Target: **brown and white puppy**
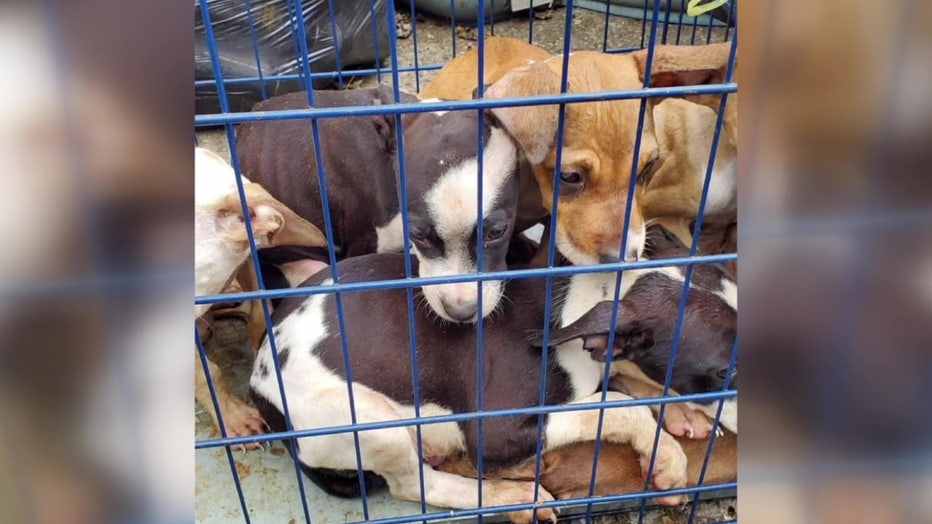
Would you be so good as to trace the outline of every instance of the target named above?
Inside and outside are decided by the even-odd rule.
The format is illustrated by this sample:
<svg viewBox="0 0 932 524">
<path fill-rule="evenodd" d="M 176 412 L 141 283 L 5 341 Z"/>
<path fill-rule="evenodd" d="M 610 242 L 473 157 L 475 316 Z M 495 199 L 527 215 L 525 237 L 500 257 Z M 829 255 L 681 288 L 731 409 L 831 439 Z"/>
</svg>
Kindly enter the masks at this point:
<svg viewBox="0 0 932 524">
<path fill-rule="evenodd" d="M 550 210 L 554 180 L 560 178 L 560 199 L 557 216 L 556 244 L 559 251 L 573 264 L 590 264 L 618 260 L 632 164 L 636 166 L 639 179 L 646 178 L 658 165 L 661 151 L 654 130 L 654 117 L 647 111 L 638 159 L 633 158 L 640 101 L 635 99 L 567 104 L 561 167 L 556 165 L 557 105 L 503 108 L 490 110 L 515 138 L 530 162 L 541 192 L 543 206 Z M 491 74 L 484 80 L 491 84 L 484 94 L 491 98 L 559 94 L 562 55 L 541 60 L 539 51 L 528 51 L 528 44 L 512 39 L 487 39 L 486 70 Z M 643 88 L 646 50 L 622 55 L 580 50 L 569 55 L 568 91 L 574 93 Z M 651 86 L 691 85 L 711 82 L 727 62 L 728 52 L 719 45 L 690 46 L 688 56 L 674 46 L 656 46 Z M 476 65 L 465 59 L 449 63 L 434 81 L 439 87 L 426 89 L 435 96 L 447 96 L 442 87 L 463 84 L 476 88 Z M 644 219 L 635 194 L 629 223 L 626 259 L 635 260 L 644 247 Z M 526 64 L 501 74 L 506 68 L 497 65 L 517 63 L 519 55 Z"/>
<path fill-rule="evenodd" d="M 216 154 L 206 149 L 195 148 L 195 296 L 220 293 L 230 283 L 238 269 L 249 256 L 249 247 L 243 213 L 232 167 Z M 257 247 L 277 245 L 326 245 L 326 240 L 320 230 L 294 213 L 262 188 L 244 177 L 243 184 L 255 240 Z M 243 436 L 262 432 L 264 423 L 256 410 L 236 397 L 216 364 L 207 360 L 224 423 L 227 436 Z M 211 415 L 215 427 L 219 427 L 217 415 L 214 409 L 201 361 L 195 349 L 195 398 Z M 209 305 L 195 305 L 195 319 L 209 310 Z"/>
<path fill-rule="evenodd" d="M 591 471 L 595 449 L 595 442 L 582 442 L 544 453 L 541 460 L 540 485 L 557 499 L 588 497 L 592 482 Z M 594 496 L 634 493 L 644 490 L 643 469 L 637 453 L 630 445 L 602 442 L 600 449 L 597 469 L 594 481 Z M 706 485 L 737 481 L 737 435 L 727 432 L 717 437 L 713 445 L 706 472 L 702 482 Z M 708 440 L 697 440 L 679 437 L 677 439 L 687 457 L 687 486 L 697 486 L 708 447 Z M 531 459 L 519 465 L 486 472 L 484 478 L 533 482 L 535 473 L 535 460 Z M 446 460 L 437 466 L 439 470 L 468 477 L 477 477 L 476 467 L 466 456 Z M 666 502 L 680 502 L 672 500 Z"/>
</svg>

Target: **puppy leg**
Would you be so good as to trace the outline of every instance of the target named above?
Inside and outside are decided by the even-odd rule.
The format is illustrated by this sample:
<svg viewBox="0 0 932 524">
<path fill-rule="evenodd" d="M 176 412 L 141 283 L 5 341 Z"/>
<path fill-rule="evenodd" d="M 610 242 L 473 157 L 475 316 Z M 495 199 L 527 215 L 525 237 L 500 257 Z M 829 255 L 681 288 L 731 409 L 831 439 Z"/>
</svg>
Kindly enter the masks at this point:
<svg viewBox="0 0 932 524">
<path fill-rule="evenodd" d="M 667 403 L 664 412 L 664 428 L 674 436 L 698 439 L 707 439 L 712 430 L 712 422 L 702 413 L 692 409 L 685 403 Z M 627 394 L 637 398 L 646 398 L 662 396 L 663 390 L 655 385 L 623 374 L 618 374 L 611 379 L 610 388 Z M 659 404 L 650 406 L 656 417 L 659 413 Z"/>
<path fill-rule="evenodd" d="M 218 366 L 208 359 L 208 365 L 218 402 L 222 413 L 225 431 L 228 437 L 255 435 L 264 433 L 265 423 L 256 409 L 246 403 L 235 396 L 224 379 Z M 195 351 L 195 398 L 211 416 L 214 427 L 219 433 L 219 421 L 211 397 L 205 374 L 197 348 Z M 262 446 L 258 443 L 243 444 L 243 449 L 256 449 Z"/>
<path fill-rule="evenodd" d="M 645 406 L 604 409 L 602 438 L 610 442 L 630 444 L 639 455 L 643 474 L 646 476 L 652 453 L 656 423 L 649 408 Z M 598 409 L 581 411 L 553 413 L 548 416 L 545 438 L 547 451 L 569 444 L 596 440 L 599 415 Z M 653 488 L 661 490 L 686 486 L 686 475 L 687 459 L 680 445 L 666 431 L 661 431 L 656 451 L 656 456 L 651 481 Z M 675 505 L 684 500 L 683 496 L 657 497 L 659 504 Z M 632 398 L 619 392 L 607 392 L 606 400 L 619 400 Z M 600 402 L 600 393 L 581 399 L 575 403 Z"/>
<path fill-rule="evenodd" d="M 384 477 L 393 496 L 401 500 L 419 501 L 421 497 L 419 485 L 419 470 L 423 466 L 426 503 L 434 506 L 449 508 L 469 508 L 478 506 L 477 480 L 437 470 L 422 462 L 409 427 L 397 427 L 358 433 L 363 468 Z M 299 439 L 299 456 L 302 463 L 310 468 L 357 469 L 354 441 L 351 433 L 339 434 Z M 320 422 L 326 421 L 326 426 L 348 424 L 350 420 L 346 389 L 341 386 L 313 392 L 313 402 L 294 403 L 291 409 L 295 428 L 324 427 Z M 484 507 L 533 502 L 533 482 L 522 482 L 503 480 L 483 481 L 482 496 Z M 354 392 L 357 421 L 363 423 L 399 419 L 400 415 L 392 402 L 380 394 L 357 385 Z M 533 511 L 511 512 L 508 518 L 519 524 L 532 522 Z M 556 512 L 551 509 L 538 509 L 536 515 L 538 520 L 556 520 Z M 553 500 L 549 494 L 541 488 L 538 499 L 544 501 Z"/>
</svg>

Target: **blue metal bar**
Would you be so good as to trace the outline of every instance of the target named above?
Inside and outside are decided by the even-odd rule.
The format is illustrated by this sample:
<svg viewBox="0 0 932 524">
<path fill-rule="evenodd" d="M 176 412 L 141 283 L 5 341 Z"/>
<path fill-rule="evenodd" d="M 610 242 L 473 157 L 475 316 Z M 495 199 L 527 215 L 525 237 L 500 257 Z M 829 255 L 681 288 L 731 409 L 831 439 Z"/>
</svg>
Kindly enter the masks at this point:
<svg viewBox="0 0 932 524">
<path fill-rule="evenodd" d="M 529 0 L 530 6 L 528 12 L 528 22 L 529 20 L 528 29 L 528 43 L 533 45 L 533 35 L 534 13 L 534 9 L 533 0 Z"/>
<path fill-rule="evenodd" d="M 270 290 L 262 292 L 247 292 L 227 293 L 220 295 L 206 295 L 195 297 L 195 304 L 210 304 L 224 302 L 250 300 L 265 298 L 282 298 L 292 296 L 304 296 L 342 292 L 413 287 L 440 284 L 507 279 L 536 278 L 551 276 L 569 276 L 575 274 L 610 272 L 626 269 L 643 269 L 672 266 L 679 266 L 697 263 L 723 263 L 737 260 L 737 254 L 719 254 L 665 259 L 592 265 L 497 271 L 488 271 L 481 274 L 466 274 L 435 277 L 419 277 L 415 278 L 333 284 Z"/>
<path fill-rule="evenodd" d="M 687 1 L 682 1 L 680 4 L 679 17 L 677 25 L 676 44 L 679 45 L 681 40 L 681 34 L 683 26 L 683 23 Z"/>
<path fill-rule="evenodd" d="M 335 10 L 333 0 L 327 0 L 333 44 L 333 50 L 337 75 L 338 89 L 344 89 L 343 72 L 341 62 L 340 49 L 338 39 L 338 30 L 336 22 Z"/>
<path fill-rule="evenodd" d="M 559 198 L 560 174 L 562 167 L 562 152 L 564 140 L 566 105 L 561 103 L 558 108 L 557 132 L 555 138 L 556 146 L 554 184 L 551 199 L 551 207 L 546 276 L 545 281 L 545 297 L 543 317 L 543 329 L 538 406 L 544 408 L 546 401 L 546 387 L 549 356 L 549 330 L 552 320 L 551 313 L 555 256 L 556 234 Z M 560 95 L 565 96 L 568 90 L 568 72 L 571 46 L 573 2 L 566 3 L 564 26 L 563 51 L 561 65 Z M 544 420 L 546 413 L 542 413 L 537 419 L 537 443 L 535 452 L 534 501 L 538 502 L 539 496 L 544 435 L 543 432 Z"/>
<path fill-rule="evenodd" d="M 251 0 L 243 0 L 246 10 L 246 14 L 250 37 L 252 43 L 259 81 L 261 95 L 263 100 L 268 99 L 266 85 L 261 65 L 261 61 L 259 52 L 258 43 L 255 32 L 254 19 L 253 21 Z"/>
<path fill-rule="evenodd" d="M 234 113 L 226 112 L 208 115 L 196 115 L 195 126 L 220 125 L 253 121 L 269 121 L 295 119 L 326 118 L 372 115 L 380 115 L 473 109 L 482 109 L 506 107 L 519 107 L 537 105 L 620 100 L 661 97 L 678 97 L 694 95 L 717 94 L 734 92 L 738 89 L 736 84 L 684 86 L 608 92 L 569 93 L 553 95 L 539 95 L 524 97 L 445 101 L 332 108 L 315 108 L 272 111 L 257 111 Z"/>
<path fill-rule="evenodd" d="M 610 10 L 612 3 L 606 0 L 605 5 L 605 15 L 603 31 L 603 38 L 602 51 L 606 52 L 608 48 L 607 44 L 608 40 L 610 20 L 611 10 Z"/>
<path fill-rule="evenodd" d="M 711 44 L 712 32 L 715 18 L 709 12 L 708 15 L 707 31 L 706 40 L 705 44 Z"/>
<path fill-rule="evenodd" d="M 715 417 L 713 421 L 712 428 L 703 462 L 696 485 L 699 486 L 703 485 L 709 461 L 710 461 L 715 441 L 717 437 L 716 431 L 719 427 L 721 415 L 725 402 L 720 400 L 717 408 Z M 727 369 L 726 377 L 721 390 L 727 390 L 730 386 L 733 371 L 736 365 L 737 355 L 738 341 L 736 337 Z M 693 498 L 687 524 L 693 524 L 696 512 L 698 508 L 699 496 Z"/>
<path fill-rule="evenodd" d="M 206 380 L 217 422 L 222 438 L 227 438 L 227 435 L 223 419 L 209 367 L 203 342 L 196 328 L 195 329 L 195 341 L 199 357 Z M 225 450 L 233 481 L 237 494 L 244 519 L 247 524 L 251 521 L 242 488 L 238 472 L 236 468 L 231 449 L 231 445 L 227 445 Z"/>
<path fill-rule="evenodd" d="M 716 125 L 711 146 L 700 200 L 694 227 L 692 240 L 689 252 L 690 256 L 694 255 L 698 248 L 700 234 L 718 146 L 722 128 L 727 100 L 727 94 L 723 94 L 719 106 Z M 669 386 L 672 379 L 673 369 L 678 352 L 682 325 L 693 267 L 691 264 L 685 271 L 682 295 L 678 308 L 677 319 L 673 336 L 673 341 L 663 388 L 663 395 L 667 395 L 669 391 Z M 666 404 L 660 406 L 654 440 L 654 450 L 652 454 L 647 476 L 646 484 L 651 477 L 656 457 L 656 450 L 659 440 Z M 729 82 L 733 73 L 738 41 L 737 32 L 732 40 L 724 81 Z M 642 501 L 639 517 L 639 524 L 643 521 L 646 504 Z"/>
<path fill-rule="evenodd" d="M 301 438 L 390 428 L 453 422 L 459 422 L 484 418 L 508 417 L 591 410 L 602 408 L 606 409 L 624 407 L 645 406 L 655 404 L 694 402 L 706 402 L 737 397 L 736 391 L 715 391 L 705 393 L 639 398 L 570 404 L 535 406 L 494 410 L 487 410 L 483 412 L 457 413 L 446 415 L 424 416 L 420 418 L 398 419 L 377 422 L 353 424 L 320 428 L 297 430 L 253 436 L 203 440 L 195 443 L 195 449 L 290 438 Z"/>
<path fill-rule="evenodd" d="M 661 39 L 661 44 L 667 44 L 667 38 L 670 22 L 670 14 L 671 10 L 669 4 L 668 4 L 664 10 L 664 18 L 662 34 Z M 655 1 L 654 18 L 652 21 L 652 26 L 658 14 L 657 8 L 660 1 Z M 651 39 L 651 48 L 655 44 L 655 40 Z"/>
<path fill-rule="evenodd" d="M 317 178 L 321 196 L 321 203 L 328 246 L 334 246 L 333 226 L 330 211 L 328 191 L 324 171 L 324 163 L 321 151 L 318 120 L 311 118 L 311 129 L 317 168 Z M 334 295 L 346 382 L 351 424 L 357 424 L 352 372 L 346 333 L 344 313 L 341 294 L 337 291 Z M 314 93 L 312 87 L 310 66 L 307 47 L 306 31 L 303 16 L 296 19 L 298 30 L 300 34 L 301 66 L 306 79 L 308 106 L 314 107 Z M 358 432 L 353 432 L 358 478 L 362 499 L 362 511 L 365 519 L 369 519 L 366 487 Z M 339 283 L 339 277 L 334 249 L 328 249 L 330 277 L 334 283 Z M 293 0 L 296 12 L 303 12 L 301 0 Z"/>
<path fill-rule="evenodd" d="M 647 34 L 647 24 L 648 6 L 649 0 L 644 0 L 644 6 L 643 10 L 642 19 L 641 38 L 639 48 L 644 48 L 645 44 L 645 38 Z M 651 23 L 656 22 L 656 16 L 655 16 Z"/>
<path fill-rule="evenodd" d="M 622 224 L 622 240 L 619 252 L 619 259 L 623 261 L 626 257 L 630 217 L 633 204 L 645 118 L 648 107 L 647 99 L 641 99 L 639 108 L 638 121 L 629 180 L 624 220 Z M 606 360 L 603 377 L 603 383 L 602 402 L 606 399 L 613 355 L 614 343 L 623 274 L 623 270 L 616 273 L 613 294 L 612 313 L 608 335 Z M 650 34 L 643 81 L 643 86 L 649 89 L 656 41 L 660 2 L 655 0 L 651 20 Z M 604 418 L 604 410 L 600 410 L 599 415 L 592 467 L 591 471 L 590 496 L 594 493 L 599 453 L 601 449 L 601 441 Z M 591 519 L 592 504 L 586 507 L 587 520 Z M 656 453 L 657 443 L 655 441 L 651 456 L 651 461 Z M 650 473 L 647 474 L 648 483 L 650 478 Z M 650 486 L 646 484 L 644 490 Z M 646 498 L 642 505 L 646 503 Z"/>
<path fill-rule="evenodd" d="M 481 274 L 483 270 L 484 232 L 483 193 L 483 163 L 484 110 L 480 109 L 477 112 L 477 216 L 476 235 L 477 247 L 476 251 L 477 261 L 477 273 Z M 483 282 L 476 282 L 478 292 L 477 296 L 476 349 L 476 369 L 477 385 L 476 392 L 477 412 L 482 412 L 483 408 L 484 377 L 483 342 Z M 477 49 L 478 53 L 477 66 L 477 98 L 482 99 L 484 95 L 484 74 L 485 12 L 485 0 L 478 0 L 477 5 Z M 477 475 L 477 504 L 480 509 L 483 505 L 484 448 L 483 425 L 483 418 L 478 418 L 477 423 L 477 457 L 476 461 Z M 480 514 L 477 521 L 482 524 L 483 518 Z"/>
<path fill-rule="evenodd" d="M 247 238 L 254 269 L 256 273 L 257 281 L 260 292 L 265 289 L 264 281 L 260 266 L 248 205 L 246 201 L 241 172 L 239 166 L 237 151 L 232 125 L 225 124 L 226 131 L 238 194 L 246 228 Z M 207 0 L 200 0 L 200 5 L 205 27 L 205 33 L 215 78 L 218 79 L 218 100 L 222 111 L 229 112 L 229 104 L 225 88 L 217 50 Z M 302 505 L 307 523 L 310 524 L 310 516 L 303 490 L 303 482 L 298 461 L 294 461 L 295 471 L 302 498 Z M 287 429 L 292 429 L 279 368 L 276 366 Z M 264 320 L 268 328 L 272 325 L 268 305 L 265 300 L 259 300 L 263 310 Z M 268 329 L 268 336 L 273 358 L 277 362 L 277 349 L 272 331 Z M 296 446 L 292 441 L 292 451 L 297 457 Z"/>
<path fill-rule="evenodd" d="M 563 508 L 588 503 L 616 503 L 660 496 L 667 496 L 697 492 L 710 492 L 736 489 L 737 483 L 731 482 L 704 487 L 700 489 L 692 488 L 680 488 L 663 491 L 652 491 L 593 497 L 567 499 L 542 502 L 537 504 L 531 503 L 513 504 L 482 508 L 438 511 L 422 515 L 404 516 L 352 522 L 348 524 L 403 524 L 415 522 L 440 521 L 451 519 L 482 516 L 507 512 L 530 510 L 536 508 Z"/>
<path fill-rule="evenodd" d="M 729 8 L 728 15 L 726 20 L 725 35 L 724 39 L 727 41 L 729 39 L 732 22 L 733 18 L 734 20 L 736 5 L 736 1 L 731 1 L 729 4 Z M 737 23 L 734 25 L 737 26 Z"/>
<path fill-rule="evenodd" d="M 456 29 L 455 6 L 455 0 L 450 0 L 451 26 L 451 40 L 452 54 L 455 59 L 457 54 L 456 49 Z"/>
<path fill-rule="evenodd" d="M 698 17 L 694 17 L 692 23 L 692 28 L 690 41 L 690 45 L 695 45 L 695 41 L 698 27 Z"/>
<path fill-rule="evenodd" d="M 382 75 L 381 56 L 379 43 L 378 26 L 378 18 L 375 7 L 376 0 L 370 0 L 370 17 L 372 29 L 374 56 L 374 70 L 356 70 L 355 73 L 362 75 L 371 75 L 373 71 L 377 75 L 377 80 L 381 85 L 382 79 Z M 394 21 L 389 21 L 389 23 L 394 23 Z"/>
<path fill-rule="evenodd" d="M 411 261 L 411 250 L 409 234 L 408 200 L 406 179 L 405 150 L 403 127 L 403 120 L 400 114 L 394 114 L 397 154 L 397 172 L 399 187 L 399 211 L 402 217 L 403 242 L 405 257 L 405 277 L 411 280 L 413 272 Z M 413 289 L 409 287 L 405 290 L 408 310 L 409 344 L 412 372 L 413 398 L 415 420 L 421 418 L 421 400 L 419 384 L 420 379 L 417 352 L 415 314 L 413 298 Z M 393 97 L 396 104 L 400 102 L 401 96 L 398 74 L 398 65 L 397 46 L 392 45 L 390 49 L 391 70 L 393 89 Z M 425 514 L 427 510 L 423 459 L 419 463 L 419 482 L 421 513 Z M 395 25 L 396 14 L 393 2 L 387 2 L 390 42 L 397 42 L 397 29 Z M 422 426 L 415 425 L 417 452 L 423 457 Z M 414 23 L 412 10 L 412 25 Z"/>
<path fill-rule="evenodd" d="M 410 19 L 413 43 L 413 56 L 415 75 L 415 92 L 418 93 L 421 91 L 420 86 L 420 76 L 421 70 L 419 64 L 418 43 L 417 34 L 416 11 L 415 0 L 410 0 L 409 4 L 410 12 Z M 395 42 L 398 40 L 390 40 Z M 396 103 L 400 100 L 396 99 Z"/>
</svg>

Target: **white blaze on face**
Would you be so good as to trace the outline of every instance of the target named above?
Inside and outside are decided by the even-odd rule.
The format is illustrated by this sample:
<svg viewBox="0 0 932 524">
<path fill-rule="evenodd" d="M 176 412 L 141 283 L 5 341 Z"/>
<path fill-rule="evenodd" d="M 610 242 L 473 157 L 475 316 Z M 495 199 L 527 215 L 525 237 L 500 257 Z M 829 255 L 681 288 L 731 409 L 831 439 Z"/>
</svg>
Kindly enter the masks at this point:
<svg viewBox="0 0 932 524">
<path fill-rule="evenodd" d="M 442 257 L 432 259 L 425 257 L 414 247 L 420 261 L 419 276 L 446 276 L 473 273 L 477 271 L 477 264 L 470 253 L 470 241 L 477 225 L 478 209 L 478 160 L 473 157 L 453 167 L 443 174 L 425 195 L 428 211 L 436 233 L 442 239 L 444 246 Z M 483 149 L 483 218 L 489 214 L 500 200 L 506 183 L 515 171 L 517 156 L 516 146 L 503 130 L 492 128 L 488 142 Z M 422 287 L 424 295 L 434 312 L 446 320 L 455 321 L 444 310 L 444 304 L 475 307 L 478 299 L 478 286 L 475 281 Z M 482 318 L 491 313 L 498 304 L 501 297 L 501 281 L 487 281 L 482 284 Z"/>
</svg>

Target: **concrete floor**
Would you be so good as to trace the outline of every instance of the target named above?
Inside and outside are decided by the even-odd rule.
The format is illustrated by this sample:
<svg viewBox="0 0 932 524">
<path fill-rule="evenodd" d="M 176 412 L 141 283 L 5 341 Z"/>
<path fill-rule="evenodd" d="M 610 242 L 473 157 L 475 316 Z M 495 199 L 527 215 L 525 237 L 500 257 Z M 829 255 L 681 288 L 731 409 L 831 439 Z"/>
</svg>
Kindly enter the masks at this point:
<svg viewBox="0 0 932 524">
<path fill-rule="evenodd" d="M 305 521 L 299 498 L 294 464 L 283 446 L 276 441 L 268 451 L 234 452 L 235 467 L 239 475 L 251 520 L 260 523 L 293 523 Z M 239 523 L 244 522 L 225 451 L 221 447 L 196 451 L 196 479 L 195 520 L 200 523 Z M 250 365 L 247 354 L 244 324 L 235 318 L 217 321 L 207 350 L 234 379 L 244 394 Z M 305 478 L 304 483 L 312 523 L 323 524 L 363 520 L 361 501 L 329 497 Z M 416 21 L 418 65 L 440 64 L 452 58 L 451 30 L 447 23 L 427 18 Z M 572 49 L 602 49 L 605 14 L 576 8 L 573 16 Z M 534 43 L 554 52 L 562 52 L 565 18 L 563 8 L 539 15 L 533 22 Z M 642 21 L 612 16 L 609 21 L 608 48 L 640 46 Z M 420 513 L 419 504 L 395 501 L 384 490 L 369 497 L 370 519 Z M 699 503 L 695 522 L 703 523 L 736 519 L 736 498 L 729 496 Z M 688 508 L 659 508 L 648 510 L 643 521 L 648 524 L 686 523 L 690 512 Z M 528 21 L 526 13 L 517 18 L 495 23 L 494 28 L 487 28 L 487 34 L 528 38 Z M 198 144 L 229 158 L 226 134 L 223 129 L 208 129 L 197 132 Z M 619 511 L 593 518 L 597 524 L 633 524 L 638 522 L 637 503 L 626 505 L 635 511 Z M 401 74 L 399 82 L 403 90 L 413 93 L 436 75 L 435 71 Z M 414 37 L 398 39 L 398 59 L 401 66 L 414 66 Z M 196 412 L 196 439 L 217 438 L 212 431 L 208 415 L 198 406 Z M 458 28 L 456 42 L 457 54 L 474 45 L 475 29 Z M 720 41 L 724 36 L 724 29 L 714 27 L 711 40 Z M 692 26 L 685 26 L 682 33 L 683 43 L 688 43 Z M 697 33 L 697 42 L 706 40 L 706 28 L 701 26 Z M 376 83 L 372 78 L 354 82 L 366 86 Z M 582 522 L 582 518 L 570 518 L 564 510 L 566 522 Z M 676 28 L 672 27 L 668 37 L 673 44 Z M 385 75 L 382 83 L 391 84 L 390 75 Z"/>
</svg>

